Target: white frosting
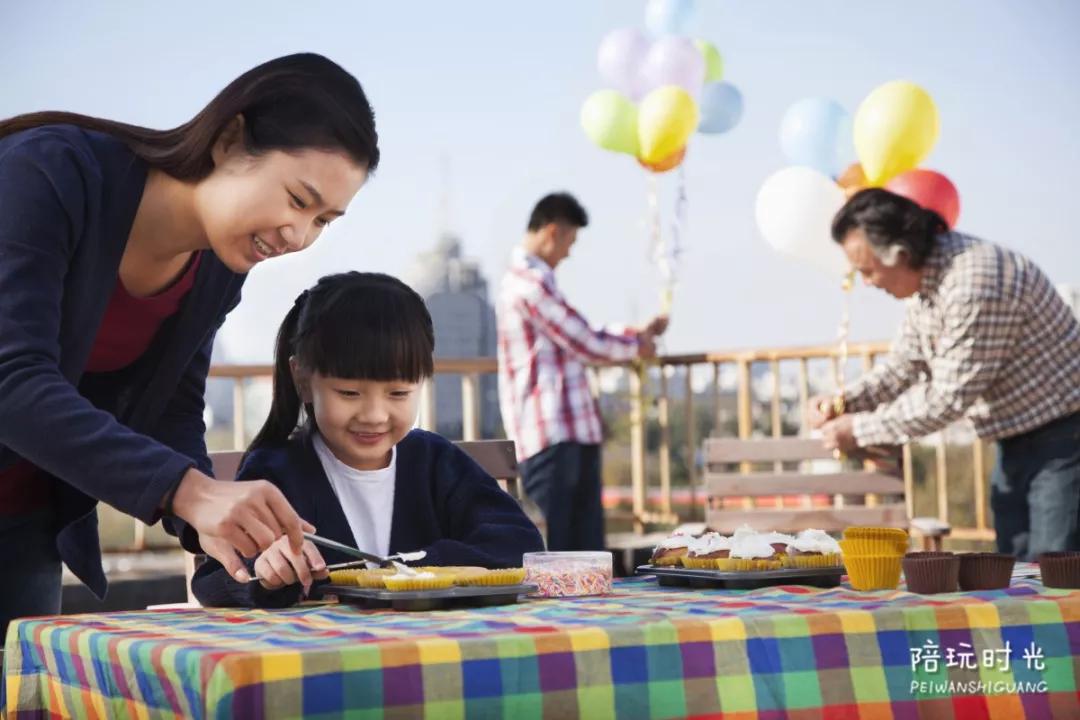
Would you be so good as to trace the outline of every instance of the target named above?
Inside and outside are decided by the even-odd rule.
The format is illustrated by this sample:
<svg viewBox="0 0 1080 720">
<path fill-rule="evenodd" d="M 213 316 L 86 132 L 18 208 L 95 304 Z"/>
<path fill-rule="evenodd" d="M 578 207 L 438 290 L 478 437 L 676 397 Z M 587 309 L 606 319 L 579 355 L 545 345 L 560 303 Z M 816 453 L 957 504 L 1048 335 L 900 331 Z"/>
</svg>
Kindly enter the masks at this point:
<svg viewBox="0 0 1080 720">
<path fill-rule="evenodd" d="M 436 577 L 435 573 L 427 572 L 421 572 L 413 571 L 406 573 L 399 570 L 399 572 L 389 577 L 389 579 L 398 580 L 425 579 L 432 579 Z"/>
<path fill-rule="evenodd" d="M 692 538 L 688 546 L 690 554 L 697 555 L 706 555 L 721 550 L 727 550 L 731 548 L 732 539 L 719 534 L 709 532 L 697 538 Z"/>
<path fill-rule="evenodd" d="M 796 540 L 795 536 L 777 532 L 769 532 L 762 535 L 765 541 L 771 544 L 777 543 L 779 544 L 790 545 Z"/>
<path fill-rule="evenodd" d="M 662 541 L 657 547 L 659 549 L 672 549 L 688 547 L 693 538 L 692 536 L 683 534 L 674 534 Z"/>
<path fill-rule="evenodd" d="M 747 524 L 745 524 L 736 529 L 732 537 L 733 540 L 743 537 L 757 535 L 759 532 Z"/>
<path fill-rule="evenodd" d="M 807 553 L 816 553 L 829 554 L 840 553 L 841 549 L 837 541 L 821 530 L 815 529 L 808 529 L 800 532 L 791 545 L 796 551 Z"/>
<path fill-rule="evenodd" d="M 414 562 L 423 559 L 426 555 L 426 551 L 422 550 L 412 552 L 406 552 L 398 553 L 393 557 L 395 557 L 403 562 Z"/>
<path fill-rule="evenodd" d="M 774 554 L 774 550 L 764 537 L 755 533 L 754 535 L 745 535 L 738 537 L 732 539 L 730 556 L 734 558 L 750 559 L 757 558 L 771 558 Z"/>
</svg>

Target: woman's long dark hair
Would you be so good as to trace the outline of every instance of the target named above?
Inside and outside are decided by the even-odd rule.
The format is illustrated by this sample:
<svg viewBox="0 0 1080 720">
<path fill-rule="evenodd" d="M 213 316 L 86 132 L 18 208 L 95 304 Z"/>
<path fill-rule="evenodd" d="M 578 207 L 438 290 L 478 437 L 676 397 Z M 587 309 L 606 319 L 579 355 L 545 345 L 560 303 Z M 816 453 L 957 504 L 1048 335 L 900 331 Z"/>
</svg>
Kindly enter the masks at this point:
<svg viewBox="0 0 1080 720">
<path fill-rule="evenodd" d="M 259 448 L 279 446 L 287 442 L 300 422 L 301 400 L 290 369 L 290 358 L 294 357 L 304 371 L 332 377 L 363 380 L 420 382 L 433 374 L 434 335 L 432 320 L 422 298 L 400 280 L 384 274 L 349 272 L 322 277 L 314 287 L 301 293 L 287 314 L 279 330 L 276 341 L 272 402 L 268 418 L 250 445 L 248 452 Z M 307 421 L 314 428 L 313 409 L 306 407 Z"/>
<path fill-rule="evenodd" d="M 189 121 L 171 130 L 156 130 L 75 113 L 48 111 L 20 115 L 0 122 L 0 138 L 24 130 L 52 124 L 70 124 L 116 136 L 149 165 L 183 181 L 199 181 L 213 170 L 211 150 L 224 128 L 239 115 L 244 119 L 244 144 L 249 153 L 255 155 L 272 150 L 318 149 L 344 152 L 372 173 L 379 163 L 379 151 L 373 111 L 359 82 L 340 66 L 321 55 L 306 53 L 281 57 L 259 65 L 234 80 Z"/>
</svg>

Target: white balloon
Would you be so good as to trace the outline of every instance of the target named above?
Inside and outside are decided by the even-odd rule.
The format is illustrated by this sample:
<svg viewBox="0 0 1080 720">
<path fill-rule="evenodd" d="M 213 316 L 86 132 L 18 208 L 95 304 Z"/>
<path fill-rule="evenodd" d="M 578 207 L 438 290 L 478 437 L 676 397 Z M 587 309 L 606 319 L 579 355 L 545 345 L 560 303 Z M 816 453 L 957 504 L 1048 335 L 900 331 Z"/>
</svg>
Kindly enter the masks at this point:
<svg viewBox="0 0 1080 720">
<path fill-rule="evenodd" d="M 832 220 L 845 202 L 844 191 L 827 177 L 808 167 L 792 166 L 775 173 L 764 182 L 757 195 L 755 213 L 758 228 L 765 240 L 782 255 L 808 264 L 835 277 L 840 277 L 849 270 L 849 263 L 840 246 L 831 237 Z"/>
</svg>

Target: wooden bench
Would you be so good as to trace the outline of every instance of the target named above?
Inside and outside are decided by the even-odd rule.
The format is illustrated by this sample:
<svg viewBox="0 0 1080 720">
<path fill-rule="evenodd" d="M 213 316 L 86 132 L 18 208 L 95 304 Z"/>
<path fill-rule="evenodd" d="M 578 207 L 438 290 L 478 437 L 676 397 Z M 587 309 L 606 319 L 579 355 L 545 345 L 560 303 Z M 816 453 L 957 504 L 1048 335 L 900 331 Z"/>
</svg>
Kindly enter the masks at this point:
<svg viewBox="0 0 1080 720">
<path fill-rule="evenodd" d="M 836 533 L 853 524 L 904 528 L 915 532 L 926 549 L 940 549 L 943 537 L 949 533 L 948 526 L 931 518 L 909 518 L 906 508 L 899 450 L 878 451 L 845 463 L 859 466 L 835 468 L 833 453 L 825 448 L 820 440 L 800 438 L 743 439 L 709 438 L 704 443 L 705 464 L 704 489 L 709 501 L 706 517 L 708 527 L 728 534 L 745 523 L 757 529 L 793 532 L 809 527 Z M 805 472 L 803 464 L 808 461 L 828 461 L 833 467 L 824 472 Z M 741 508 L 724 507 L 724 498 L 746 498 Z M 766 471 L 753 471 L 755 465 L 767 464 Z M 798 500 L 798 506 L 787 506 L 785 500 Z M 826 498 L 826 504 L 815 504 L 814 498 Z M 771 507 L 765 507 L 764 498 L 774 499 Z M 863 467 L 861 460 L 872 460 Z"/>
<path fill-rule="evenodd" d="M 471 457 L 510 494 L 520 500 L 521 494 L 515 443 L 510 440 L 455 441 L 456 445 Z M 221 451 L 210 453 L 215 478 L 222 480 L 235 480 L 244 451 Z M 185 551 L 185 580 L 189 606 L 198 606 L 191 589 L 191 582 L 195 569 L 202 558 Z"/>
</svg>

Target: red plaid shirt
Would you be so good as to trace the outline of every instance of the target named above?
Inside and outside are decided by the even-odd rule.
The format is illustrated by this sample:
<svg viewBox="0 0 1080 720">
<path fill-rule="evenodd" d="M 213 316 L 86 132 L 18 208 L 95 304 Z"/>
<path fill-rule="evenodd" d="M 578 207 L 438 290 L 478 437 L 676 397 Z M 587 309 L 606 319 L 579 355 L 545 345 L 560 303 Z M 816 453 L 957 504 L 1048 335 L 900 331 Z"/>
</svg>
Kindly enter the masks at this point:
<svg viewBox="0 0 1080 720">
<path fill-rule="evenodd" d="M 598 409 L 589 387 L 586 363 L 628 360 L 637 357 L 639 346 L 637 331 L 616 328 L 594 329 L 565 299 L 557 288 L 553 270 L 540 259 L 517 247 L 501 284 L 497 306 L 499 387 L 500 406 L 508 437 L 516 442 L 518 460 L 524 460 L 559 442 L 572 441 L 584 444 L 599 444 L 602 440 L 602 428 Z"/>
</svg>

